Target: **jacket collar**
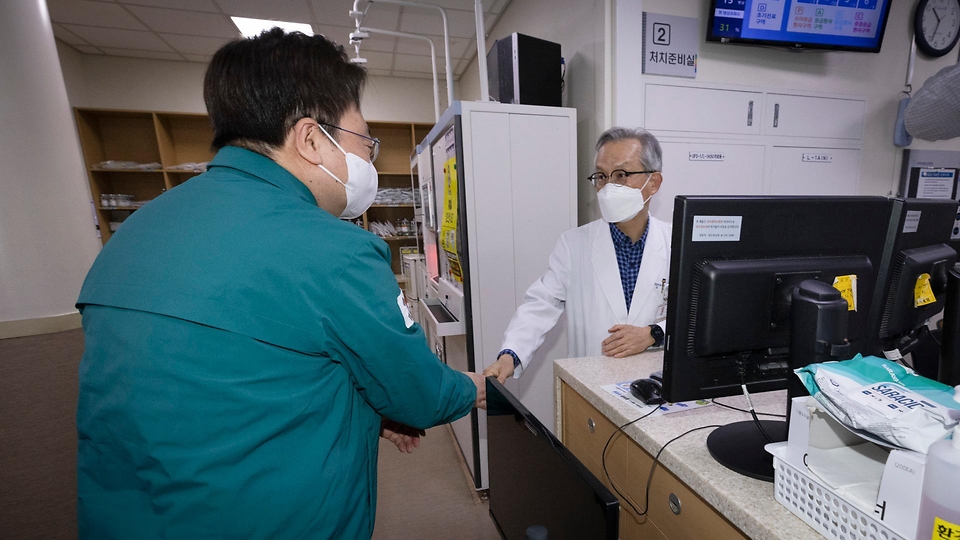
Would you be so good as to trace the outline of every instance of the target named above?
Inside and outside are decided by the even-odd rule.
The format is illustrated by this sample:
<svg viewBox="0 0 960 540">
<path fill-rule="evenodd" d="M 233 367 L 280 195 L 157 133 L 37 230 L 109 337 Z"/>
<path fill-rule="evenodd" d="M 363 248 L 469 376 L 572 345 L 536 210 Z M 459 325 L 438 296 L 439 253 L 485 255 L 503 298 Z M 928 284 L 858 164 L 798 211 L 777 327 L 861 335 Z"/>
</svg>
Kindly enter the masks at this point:
<svg viewBox="0 0 960 540">
<path fill-rule="evenodd" d="M 280 189 L 288 192 L 316 206 L 317 202 L 314 196 L 304 184 L 288 171 L 270 158 L 256 152 L 235 146 L 225 146 L 219 150 L 208 166 L 208 169 L 219 167 L 231 168 L 266 182 Z"/>
</svg>

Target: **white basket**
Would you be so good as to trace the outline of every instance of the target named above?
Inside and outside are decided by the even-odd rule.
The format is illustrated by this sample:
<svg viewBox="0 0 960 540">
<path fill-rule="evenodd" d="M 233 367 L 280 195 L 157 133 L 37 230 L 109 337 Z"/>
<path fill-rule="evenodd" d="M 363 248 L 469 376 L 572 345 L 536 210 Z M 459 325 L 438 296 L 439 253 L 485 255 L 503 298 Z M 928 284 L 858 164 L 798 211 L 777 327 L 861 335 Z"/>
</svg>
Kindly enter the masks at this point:
<svg viewBox="0 0 960 540">
<path fill-rule="evenodd" d="M 894 532 L 879 522 L 871 515 L 862 511 L 816 479 L 786 462 L 774 453 L 775 481 L 775 499 L 826 538 L 837 540 L 906 540 L 904 537 Z"/>
</svg>

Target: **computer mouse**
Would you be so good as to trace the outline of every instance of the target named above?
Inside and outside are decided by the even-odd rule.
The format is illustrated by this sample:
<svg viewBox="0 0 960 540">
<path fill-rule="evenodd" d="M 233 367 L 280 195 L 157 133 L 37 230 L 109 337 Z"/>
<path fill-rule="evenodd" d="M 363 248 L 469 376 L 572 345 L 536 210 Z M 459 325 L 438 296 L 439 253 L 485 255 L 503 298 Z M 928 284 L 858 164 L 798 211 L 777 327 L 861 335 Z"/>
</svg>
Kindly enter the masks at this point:
<svg viewBox="0 0 960 540">
<path fill-rule="evenodd" d="M 649 379 L 637 379 L 631 383 L 630 388 L 632 395 L 646 404 L 653 405 L 657 405 L 665 403 L 664 399 L 661 397 L 662 385 L 660 381 L 651 378 Z"/>
</svg>

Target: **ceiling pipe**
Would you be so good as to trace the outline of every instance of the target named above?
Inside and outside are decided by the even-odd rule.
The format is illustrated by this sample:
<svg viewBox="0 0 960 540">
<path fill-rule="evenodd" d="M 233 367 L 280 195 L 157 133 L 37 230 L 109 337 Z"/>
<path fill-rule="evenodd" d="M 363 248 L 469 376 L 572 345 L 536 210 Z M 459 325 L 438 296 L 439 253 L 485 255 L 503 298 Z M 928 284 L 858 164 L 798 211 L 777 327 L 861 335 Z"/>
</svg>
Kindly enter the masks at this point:
<svg viewBox="0 0 960 540">
<path fill-rule="evenodd" d="M 397 37 L 415 39 L 426 41 L 429 45 L 431 52 L 431 58 L 435 117 L 435 121 L 439 121 L 440 116 L 439 97 L 439 92 L 435 49 L 435 45 L 431 39 L 425 36 L 414 34 L 393 31 L 366 27 L 358 27 L 356 32 L 350 33 L 350 43 L 354 44 L 358 59 L 360 42 L 371 34 L 379 34 Z M 354 63 L 365 63 L 365 59 L 360 58 L 360 62 L 353 58 Z"/>
<path fill-rule="evenodd" d="M 354 0 L 353 8 L 350 12 L 350 16 L 355 19 L 357 30 L 360 31 L 363 18 L 367 10 L 359 11 L 359 5 L 361 1 L 367 1 L 367 9 L 374 3 L 388 4 L 409 7 L 435 9 L 440 13 L 443 27 L 444 49 L 447 93 L 448 106 L 452 105 L 454 99 L 453 82 L 452 78 L 453 74 L 451 60 L 449 40 L 448 20 L 446 10 L 439 6 L 429 4 L 400 0 Z M 401 37 L 421 37 L 414 34 L 402 34 L 396 33 Z M 435 51 L 431 40 L 431 56 L 435 58 Z M 381 34 L 389 31 L 377 31 Z"/>
</svg>

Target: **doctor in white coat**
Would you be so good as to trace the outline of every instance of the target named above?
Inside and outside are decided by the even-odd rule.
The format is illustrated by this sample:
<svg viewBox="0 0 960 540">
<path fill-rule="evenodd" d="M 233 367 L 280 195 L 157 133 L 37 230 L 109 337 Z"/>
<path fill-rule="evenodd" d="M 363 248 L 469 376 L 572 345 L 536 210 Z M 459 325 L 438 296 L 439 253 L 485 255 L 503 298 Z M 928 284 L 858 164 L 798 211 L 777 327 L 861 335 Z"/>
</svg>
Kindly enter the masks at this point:
<svg viewBox="0 0 960 540">
<path fill-rule="evenodd" d="M 601 134 L 596 146 L 595 173 L 587 178 L 597 190 L 598 202 L 603 218 L 562 234 L 551 256 L 546 273 L 530 286 L 506 331 L 498 360 L 484 372 L 485 376 L 495 375 L 502 383 L 512 375 L 518 378 L 563 312 L 567 313 L 568 352 L 572 357 L 602 355 L 620 358 L 662 345 L 665 327 L 671 232 L 671 225 L 649 215 L 649 201 L 662 184 L 660 145 L 654 136 L 644 130 L 614 127 Z"/>
</svg>

